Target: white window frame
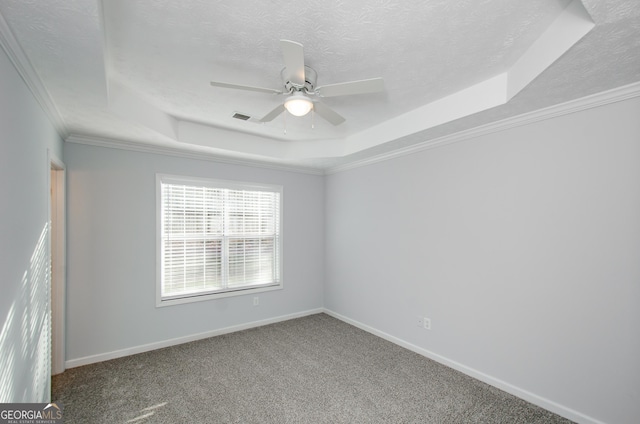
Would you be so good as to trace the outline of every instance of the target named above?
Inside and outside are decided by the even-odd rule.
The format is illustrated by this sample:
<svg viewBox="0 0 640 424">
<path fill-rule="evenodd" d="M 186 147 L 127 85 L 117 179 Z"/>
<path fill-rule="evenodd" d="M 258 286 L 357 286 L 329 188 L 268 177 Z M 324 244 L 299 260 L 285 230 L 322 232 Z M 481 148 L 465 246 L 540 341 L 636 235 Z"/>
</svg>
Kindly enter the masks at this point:
<svg viewBox="0 0 640 424">
<path fill-rule="evenodd" d="M 180 304 L 203 301 L 233 296 L 238 296 L 283 289 L 283 281 L 283 186 L 277 185 L 207 178 L 162 174 L 158 173 L 156 177 L 156 233 L 157 237 L 156 262 L 156 307 L 161 307 Z M 279 277 L 278 281 L 268 285 L 250 286 L 229 288 L 213 292 L 205 292 L 189 294 L 178 297 L 162 297 L 162 275 L 163 277 L 162 248 L 162 183 L 168 184 L 189 185 L 235 190 L 280 192 L 280 210 L 278 246 L 277 273 Z"/>
</svg>

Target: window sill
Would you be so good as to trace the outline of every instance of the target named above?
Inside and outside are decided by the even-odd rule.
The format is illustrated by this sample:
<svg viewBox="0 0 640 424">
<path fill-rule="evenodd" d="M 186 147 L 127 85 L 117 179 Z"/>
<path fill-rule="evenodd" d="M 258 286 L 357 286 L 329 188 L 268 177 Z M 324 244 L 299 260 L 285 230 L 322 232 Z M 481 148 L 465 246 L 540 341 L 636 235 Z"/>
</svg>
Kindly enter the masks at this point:
<svg viewBox="0 0 640 424">
<path fill-rule="evenodd" d="M 156 304 L 156 308 L 177 305 L 212 300 L 229 297 L 240 296 L 276 290 L 281 290 L 283 287 L 282 283 L 273 285 L 241 288 L 212 293 L 187 295 L 183 297 L 170 298 L 162 299 L 158 293 Z"/>
</svg>

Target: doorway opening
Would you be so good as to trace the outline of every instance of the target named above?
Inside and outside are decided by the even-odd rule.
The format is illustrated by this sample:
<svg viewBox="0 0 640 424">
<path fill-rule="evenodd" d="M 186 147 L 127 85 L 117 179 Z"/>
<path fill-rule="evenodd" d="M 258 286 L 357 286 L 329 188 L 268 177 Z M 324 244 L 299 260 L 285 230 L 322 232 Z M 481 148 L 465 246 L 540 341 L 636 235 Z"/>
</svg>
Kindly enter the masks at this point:
<svg viewBox="0 0 640 424">
<path fill-rule="evenodd" d="M 63 162 L 49 152 L 50 176 L 50 221 L 51 286 L 51 375 L 61 374 L 65 369 L 65 343 L 66 271 L 66 222 L 65 199 L 65 168 Z"/>
</svg>

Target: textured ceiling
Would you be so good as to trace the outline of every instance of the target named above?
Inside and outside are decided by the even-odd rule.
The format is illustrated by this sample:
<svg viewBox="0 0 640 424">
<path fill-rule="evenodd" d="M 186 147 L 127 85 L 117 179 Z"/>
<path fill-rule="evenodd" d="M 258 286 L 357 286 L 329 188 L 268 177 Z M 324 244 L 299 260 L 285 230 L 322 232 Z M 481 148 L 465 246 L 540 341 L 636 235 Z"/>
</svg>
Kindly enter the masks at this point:
<svg viewBox="0 0 640 424">
<path fill-rule="evenodd" d="M 297 41 L 304 45 L 307 64 L 319 72 L 319 85 L 381 76 L 386 80 L 387 95 L 347 97 L 331 105 L 348 116 L 351 125 L 336 127 L 337 131 L 358 130 L 407 111 L 494 75 L 515 61 L 560 12 L 567 1 L 548 0 L 536 2 L 527 1 L 477 2 L 425 1 L 331 2 L 298 1 L 293 14 L 289 2 L 261 2 L 250 1 L 216 2 L 206 1 L 170 2 L 121 0 L 106 2 L 107 29 L 113 76 L 126 81 L 153 98 L 165 110 L 176 115 L 192 117 L 202 122 L 223 123 L 235 107 L 249 114 L 261 116 L 273 108 L 279 99 L 268 95 L 207 88 L 210 79 L 276 88 L 280 86 L 280 71 L 283 65 L 279 42 L 282 38 Z"/>
<path fill-rule="evenodd" d="M 535 0 L 451 0 L 301 1 L 296 2 L 125 0 L 0 0 L 0 13 L 51 98 L 62 120 L 62 131 L 69 135 L 182 148 L 232 156 L 311 166 L 325 167 L 419 142 L 635 82 L 640 81 L 640 3 L 636 0 Z M 260 118 L 284 100 L 281 96 L 211 87 L 210 80 L 281 89 L 280 72 L 283 66 L 279 39 L 288 39 L 303 43 L 306 64 L 318 71 L 318 85 L 383 76 L 386 90 L 382 93 L 322 99 L 347 120 L 335 128 L 320 118 L 282 116 L 267 124 L 240 121 L 232 118 L 234 111 Z M 592 25 L 579 33 L 551 60 L 533 52 L 570 4 L 579 3 Z M 455 96 L 472 86 L 480 87 L 471 99 L 480 103 L 490 88 L 485 82 L 504 73 L 511 80 L 523 56 L 539 67 L 516 91 L 504 84 L 512 93 L 504 99 L 455 114 L 470 98 Z M 430 123 L 429 118 L 438 101 L 449 96 L 459 103 L 451 102 L 452 113 Z"/>
</svg>

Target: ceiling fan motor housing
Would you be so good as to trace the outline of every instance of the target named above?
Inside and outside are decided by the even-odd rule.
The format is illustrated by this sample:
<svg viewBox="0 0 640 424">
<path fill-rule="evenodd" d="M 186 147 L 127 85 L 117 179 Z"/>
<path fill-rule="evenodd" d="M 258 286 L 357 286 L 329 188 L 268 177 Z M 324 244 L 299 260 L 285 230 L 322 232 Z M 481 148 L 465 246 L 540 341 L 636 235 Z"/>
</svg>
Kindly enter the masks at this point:
<svg viewBox="0 0 640 424">
<path fill-rule="evenodd" d="M 281 73 L 281 77 L 286 90 L 289 92 L 295 91 L 299 91 L 303 90 L 310 94 L 314 93 L 314 90 L 316 86 L 317 78 L 317 72 L 313 69 L 305 65 L 304 67 L 305 73 L 305 85 L 302 87 L 287 80 L 286 71 L 286 67 L 282 69 Z"/>
<path fill-rule="evenodd" d="M 376 78 L 332 84 L 317 87 L 317 72 L 304 64 L 303 44 L 284 39 L 280 42 L 285 66 L 280 73 L 284 89 L 282 90 L 216 81 L 211 81 L 211 86 L 226 88 L 246 90 L 278 95 L 285 95 L 286 99 L 258 121 L 261 122 L 270 122 L 286 110 L 296 116 L 304 116 L 311 110 L 315 111 L 318 115 L 333 125 L 338 125 L 346 120 L 324 103 L 315 98 L 320 97 L 334 97 L 358 94 L 374 93 L 384 91 L 384 86 L 382 78 Z"/>
</svg>

